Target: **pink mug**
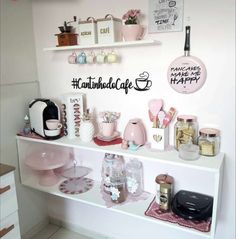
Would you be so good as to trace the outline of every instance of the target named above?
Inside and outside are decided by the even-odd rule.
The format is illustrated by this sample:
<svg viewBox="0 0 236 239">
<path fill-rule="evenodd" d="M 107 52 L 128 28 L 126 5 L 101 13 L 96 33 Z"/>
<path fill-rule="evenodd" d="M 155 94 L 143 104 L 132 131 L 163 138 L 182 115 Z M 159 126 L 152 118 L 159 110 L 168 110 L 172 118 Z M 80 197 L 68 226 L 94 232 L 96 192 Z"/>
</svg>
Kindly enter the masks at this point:
<svg viewBox="0 0 236 239">
<path fill-rule="evenodd" d="M 76 62 L 77 56 L 75 52 L 72 53 L 72 54 L 68 56 L 68 63 L 72 64 L 76 64 Z"/>
<path fill-rule="evenodd" d="M 106 137 L 110 137 L 114 134 L 115 130 L 115 122 L 103 122 L 100 124 L 101 130 L 101 134 Z"/>
</svg>

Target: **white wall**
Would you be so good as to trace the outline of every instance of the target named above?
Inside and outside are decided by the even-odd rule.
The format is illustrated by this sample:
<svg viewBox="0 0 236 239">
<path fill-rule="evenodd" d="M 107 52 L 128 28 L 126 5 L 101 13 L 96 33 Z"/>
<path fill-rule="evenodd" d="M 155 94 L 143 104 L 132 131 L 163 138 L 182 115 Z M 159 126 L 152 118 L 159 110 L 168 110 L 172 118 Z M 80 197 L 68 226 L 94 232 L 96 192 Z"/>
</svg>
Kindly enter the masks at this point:
<svg viewBox="0 0 236 239">
<path fill-rule="evenodd" d="M 15 135 L 23 127 L 25 114 L 27 113 L 28 103 L 31 99 L 39 96 L 39 89 L 37 81 L 37 77 L 36 60 L 32 20 L 32 4 L 29 0 L 15 1 L 4 1 L 0 0 L 1 20 L 1 77 L 0 94 L 1 98 L 0 103 L 0 133 L 0 148 L 0 162 L 11 165 L 16 167 L 15 176 L 18 201 L 21 234 L 25 235 L 35 226 L 47 221 L 47 209 L 45 206 L 45 196 L 39 192 L 26 188 L 20 184 L 17 152 Z"/>
<path fill-rule="evenodd" d="M 180 94 L 172 90 L 167 81 L 166 74 L 168 66 L 174 58 L 183 54 L 184 32 L 163 33 L 146 35 L 145 39 L 155 39 L 162 42 L 162 46 L 156 46 L 125 48 L 115 49 L 122 57 L 121 63 L 112 65 L 90 65 L 80 66 L 67 64 L 67 56 L 72 53 L 68 51 L 60 52 L 43 52 L 43 48 L 57 45 L 54 34 L 59 32 L 57 28 L 65 20 L 70 20 L 75 15 L 82 19 L 92 16 L 99 19 L 109 13 L 120 18 L 129 8 L 140 8 L 146 16 L 143 20 L 143 24 L 147 26 L 148 1 L 128 1 L 122 0 L 118 1 L 102 0 L 94 7 L 94 1 L 90 0 L 83 1 L 79 0 L 64 1 L 60 0 L 48 1 L 44 0 L 40 1 L 33 0 L 33 13 L 38 72 L 42 95 L 46 97 L 59 97 L 62 93 L 74 91 L 71 86 L 71 79 L 75 77 L 101 76 L 106 80 L 108 76 L 134 79 L 140 73 L 145 70 L 149 72 L 153 85 L 149 92 L 131 92 L 126 95 L 122 91 L 96 90 L 85 90 L 89 107 L 94 107 L 98 110 L 115 110 L 121 112 L 121 118 L 119 122 L 119 129 L 122 133 L 128 120 L 133 117 L 138 117 L 142 118 L 147 127 L 151 128 L 147 113 L 147 102 L 152 98 L 160 98 L 164 99 L 166 110 L 171 106 L 176 107 L 179 114 L 192 114 L 197 115 L 200 128 L 204 126 L 214 126 L 220 129 L 222 137 L 221 151 L 226 153 L 222 199 L 222 206 L 217 229 L 217 239 L 225 238 L 230 239 L 235 239 L 235 215 L 231 212 L 235 212 L 235 112 L 234 108 L 235 96 L 235 74 L 234 70 L 235 64 L 235 4 L 233 0 L 222 1 L 218 0 L 200 1 L 189 0 L 185 1 L 184 14 L 184 25 L 190 24 L 192 28 L 191 41 L 191 54 L 197 56 L 206 64 L 208 74 L 207 81 L 201 90 L 193 94 L 187 95 Z M 69 210 L 72 219 L 76 216 L 73 210 Z M 170 134 L 173 144 L 173 124 Z M 53 199 L 49 206 L 54 207 Z M 186 171 L 186 178 L 191 177 Z"/>
</svg>

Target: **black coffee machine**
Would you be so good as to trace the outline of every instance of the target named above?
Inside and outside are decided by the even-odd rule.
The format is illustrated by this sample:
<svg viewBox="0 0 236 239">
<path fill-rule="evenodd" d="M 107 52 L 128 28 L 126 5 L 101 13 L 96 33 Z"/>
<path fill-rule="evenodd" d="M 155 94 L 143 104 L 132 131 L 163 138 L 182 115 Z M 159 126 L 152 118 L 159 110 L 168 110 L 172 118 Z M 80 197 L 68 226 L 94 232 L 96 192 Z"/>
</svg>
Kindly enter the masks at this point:
<svg viewBox="0 0 236 239">
<path fill-rule="evenodd" d="M 60 112 L 59 108 L 56 103 L 55 103 L 49 99 L 39 98 L 37 98 L 30 102 L 29 107 L 29 113 L 31 126 L 31 130 L 37 134 L 45 138 L 50 139 L 55 139 L 59 138 L 61 133 L 61 129 L 59 129 L 51 130 L 47 128 L 46 121 L 50 119 L 55 119 L 60 121 Z"/>
</svg>

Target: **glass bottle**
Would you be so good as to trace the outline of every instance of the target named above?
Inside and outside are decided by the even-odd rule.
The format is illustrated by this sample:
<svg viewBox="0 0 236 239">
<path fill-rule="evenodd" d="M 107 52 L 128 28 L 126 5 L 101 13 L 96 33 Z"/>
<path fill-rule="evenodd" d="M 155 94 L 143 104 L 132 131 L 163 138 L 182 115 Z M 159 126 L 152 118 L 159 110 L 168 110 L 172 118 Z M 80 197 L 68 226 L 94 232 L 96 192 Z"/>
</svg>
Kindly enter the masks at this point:
<svg viewBox="0 0 236 239">
<path fill-rule="evenodd" d="M 210 156 L 214 156 L 218 154 L 219 153 L 220 143 L 220 132 L 218 129 L 210 128 L 203 128 L 199 131 L 198 146 L 199 144 L 200 153 L 201 155 Z"/>
<path fill-rule="evenodd" d="M 177 117 L 177 122 L 175 123 L 174 136 L 175 136 L 174 143 L 176 149 L 179 150 L 179 146 L 182 144 L 190 143 L 188 142 L 191 140 L 193 144 L 197 144 L 198 125 L 196 116 L 188 115 L 181 115 Z"/>
<path fill-rule="evenodd" d="M 118 155 L 106 153 L 102 164 L 102 185 L 104 192 L 110 194 L 111 176 L 114 175 L 120 176 L 125 175 L 125 165 L 123 157 Z"/>
<path fill-rule="evenodd" d="M 127 189 L 130 194 L 134 196 L 138 196 L 138 195 L 142 194 L 143 190 L 143 169 L 142 162 L 136 159 L 131 159 L 126 165 L 126 173 L 127 185 Z"/>
<path fill-rule="evenodd" d="M 24 126 L 23 131 L 25 135 L 29 134 L 31 132 L 30 121 L 28 116 L 27 114 L 24 118 Z"/>
</svg>

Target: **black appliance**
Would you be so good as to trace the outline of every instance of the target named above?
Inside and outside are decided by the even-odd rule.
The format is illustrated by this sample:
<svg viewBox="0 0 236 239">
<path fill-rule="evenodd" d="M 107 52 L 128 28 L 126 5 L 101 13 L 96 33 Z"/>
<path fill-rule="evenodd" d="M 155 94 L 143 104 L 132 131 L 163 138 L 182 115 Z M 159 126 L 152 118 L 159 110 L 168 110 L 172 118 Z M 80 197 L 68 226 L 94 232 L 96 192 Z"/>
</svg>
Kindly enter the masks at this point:
<svg viewBox="0 0 236 239">
<path fill-rule="evenodd" d="M 204 220 L 212 216 L 213 201 L 213 197 L 206 195 L 194 192 L 182 190 L 180 190 L 174 197 L 172 201 L 172 211 L 179 216 L 185 219 L 194 220 Z"/>
</svg>

